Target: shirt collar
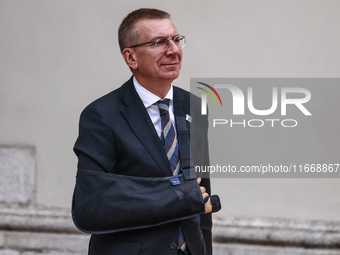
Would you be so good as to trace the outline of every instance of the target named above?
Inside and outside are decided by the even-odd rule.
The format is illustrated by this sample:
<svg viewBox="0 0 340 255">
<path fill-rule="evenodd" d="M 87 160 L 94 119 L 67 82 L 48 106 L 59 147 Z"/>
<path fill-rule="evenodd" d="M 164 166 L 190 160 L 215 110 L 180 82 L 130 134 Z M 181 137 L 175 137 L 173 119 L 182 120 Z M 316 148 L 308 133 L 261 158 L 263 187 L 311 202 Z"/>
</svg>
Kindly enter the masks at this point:
<svg viewBox="0 0 340 255">
<path fill-rule="evenodd" d="M 135 77 L 133 75 L 133 83 L 137 93 L 141 99 L 145 107 L 146 108 L 147 108 L 155 103 L 161 99 L 170 99 L 170 103 L 172 104 L 173 96 L 173 88 L 172 83 L 169 90 L 167 94 L 164 98 L 160 98 L 160 97 L 152 93 L 146 89 L 141 85 L 139 83 Z"/>
</svg>

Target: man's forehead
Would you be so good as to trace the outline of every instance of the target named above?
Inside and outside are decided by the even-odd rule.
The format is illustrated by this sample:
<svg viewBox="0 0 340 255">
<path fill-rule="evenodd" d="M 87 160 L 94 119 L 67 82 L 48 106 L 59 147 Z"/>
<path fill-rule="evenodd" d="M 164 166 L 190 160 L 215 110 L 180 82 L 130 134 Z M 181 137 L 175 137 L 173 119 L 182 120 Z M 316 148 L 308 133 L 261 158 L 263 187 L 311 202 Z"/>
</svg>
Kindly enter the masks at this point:
<svg viewBox="0 0 340 255">
<path fill-rule="evenodd" d="M 177 34 L 178 34 L 175 26 L 171 20 L 166 18 L 167 19 L 144 19 L 140 20 L 137 22 L 138 30 L 138 34 L 140 38 L 150 39 L 156 37 L 164 37 L 173 36 Z"/>
</svg>

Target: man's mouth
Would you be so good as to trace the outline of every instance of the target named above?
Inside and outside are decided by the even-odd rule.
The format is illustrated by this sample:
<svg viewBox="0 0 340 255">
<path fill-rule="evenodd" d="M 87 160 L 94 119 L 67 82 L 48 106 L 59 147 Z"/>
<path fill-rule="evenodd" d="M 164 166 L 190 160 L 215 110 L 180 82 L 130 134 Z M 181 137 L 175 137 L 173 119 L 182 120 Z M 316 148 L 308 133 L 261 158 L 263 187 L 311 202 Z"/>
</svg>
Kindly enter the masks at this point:
<svg viewBox="0 0 340 255">
<path fill-rule="evenodd" d="M 165 66 L 163 65 L 167 66 L 178 65 L 180 64 L 177 62 L 173 63 L 162 63 L 161 65 Z"/>
</svg>

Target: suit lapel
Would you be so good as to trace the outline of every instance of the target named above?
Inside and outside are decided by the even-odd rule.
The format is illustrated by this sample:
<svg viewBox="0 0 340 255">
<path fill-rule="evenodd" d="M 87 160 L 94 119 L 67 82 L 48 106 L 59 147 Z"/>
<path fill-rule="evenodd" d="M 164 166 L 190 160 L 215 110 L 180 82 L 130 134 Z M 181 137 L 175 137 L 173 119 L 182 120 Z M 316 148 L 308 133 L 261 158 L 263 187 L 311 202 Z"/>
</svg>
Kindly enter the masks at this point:
<svg viewBox="0 0 340 255">
<path fill-rule="evenodd" d="M 174 86 L 174 112 L 176 123 L 177 140 L 178 140 L 180 156 L 181 166 L 184 169 L 189 168 L 192 164 L 191 165 L 190 144 L 190 138 L 189 140 L 190 132 L 190 123 L 185 119 L 190 112 L 190 103 L 185 101 L 181 92 Z"/>
<path fill-rule="evenodd" d="M 134 88 L 132 78 L 121 87 L 120 99 L 126 106 L 122 108 L 121 112 L 131 128 L 134 133 L 145 147 L 157 164 L 164 175 L 167 176 L 172 175 L 171 168 L 167 157 L 157 133 L 149 116 L 142 102 Z"/>
</svg>

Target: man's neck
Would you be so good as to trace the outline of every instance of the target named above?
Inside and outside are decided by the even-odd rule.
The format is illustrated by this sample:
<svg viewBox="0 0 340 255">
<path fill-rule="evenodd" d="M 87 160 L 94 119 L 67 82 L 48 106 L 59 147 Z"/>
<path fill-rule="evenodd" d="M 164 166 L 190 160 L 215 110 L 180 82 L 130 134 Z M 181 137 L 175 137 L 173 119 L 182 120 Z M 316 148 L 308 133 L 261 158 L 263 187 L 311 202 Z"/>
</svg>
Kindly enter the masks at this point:
<svg viewBox="0 0 340 255">
<path fill-rule="evenodd" d="M 160 97 L 160 98 L 164 98 L 167 94 L 171 86 L 172 80 L 153 81 L 141 79 L 141 77 L 137 77 L 135 76 L 139 84 L 152 93 Z"/>
</svg>

